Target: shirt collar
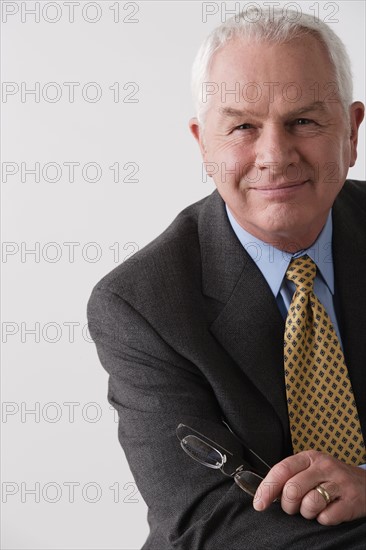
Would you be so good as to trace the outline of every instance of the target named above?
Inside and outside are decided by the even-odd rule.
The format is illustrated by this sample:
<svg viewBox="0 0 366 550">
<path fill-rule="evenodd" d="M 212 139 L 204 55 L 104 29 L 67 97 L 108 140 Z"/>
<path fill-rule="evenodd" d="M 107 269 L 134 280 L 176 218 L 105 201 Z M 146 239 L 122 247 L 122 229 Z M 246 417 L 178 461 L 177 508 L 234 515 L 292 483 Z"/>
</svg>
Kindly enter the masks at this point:
<svg viewBox="0 0 366 550">
<path fill-rule="evenodd" d="M 237 237 L 246 251 L 257 265 L 270 287 L 275 297 L 278 295 L 286 272 L 290 262 L 293 257 L 299 257 L 306 254 L 315 262 L 322 277 L 332 294 L 334 294 L 334 277 L 332 251 L 332 211 L 330 210 L 327 220 L 320 234 L 312 246 L 307 249 L 301 250 L 292 255 L 275 247 L 275 243 L 271 244 L 263 242 L 252 235 L 240 226 L 226 204 L 226 209 L 229 221 Z"/>
</svg>

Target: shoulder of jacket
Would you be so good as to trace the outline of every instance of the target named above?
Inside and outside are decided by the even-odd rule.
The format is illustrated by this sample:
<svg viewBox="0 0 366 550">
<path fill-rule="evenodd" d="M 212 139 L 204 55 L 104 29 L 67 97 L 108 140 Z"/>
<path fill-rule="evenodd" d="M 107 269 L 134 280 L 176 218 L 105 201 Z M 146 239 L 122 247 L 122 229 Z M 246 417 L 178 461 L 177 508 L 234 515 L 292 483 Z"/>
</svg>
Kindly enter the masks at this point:
<svg viewBox="0 0 366 550">
<path fill-rule="evenodd" d="M 133 301 L 136 293 L 156 292 L 158 287 L 162 291 L 165 284 L 172 284 L 175 278 L 181 280 L 188 276 L 192 276 L 195 270 L 193 264 L 198 264 L 199 253 L 198 222 L 200 211 L 210 197 L 205 197 L 181 211 L 167 228 L 161 234 L 124 262 L 117 266 L 97 283 L 93 290 L 108 291 Z"/>
<path fill-rule="evenodd" d="M 359 208 L 364 209 L 366 208 L 366 181 L 347 179 L 345 183 L 338 196 L 336 200 L 340 202 L 344 201 L 353 203 L 355 205 Z"/>
</svg>

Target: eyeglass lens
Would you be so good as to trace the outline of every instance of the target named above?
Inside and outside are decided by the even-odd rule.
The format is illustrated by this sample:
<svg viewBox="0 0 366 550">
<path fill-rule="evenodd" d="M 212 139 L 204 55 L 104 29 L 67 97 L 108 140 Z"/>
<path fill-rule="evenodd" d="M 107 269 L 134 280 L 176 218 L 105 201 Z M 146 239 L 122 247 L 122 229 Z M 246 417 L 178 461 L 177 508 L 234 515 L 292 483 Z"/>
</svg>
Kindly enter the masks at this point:
<svg viewBox="0 0 366 550">
<path fill-rule="evenodd" d="M 250 471 L 242 471 L 235 474 L 234 479 L 237 485 L 247 493 L 254 496 L 259 486 L 263 479 L 262 477 L 255 473 Z"/>
<path fill-rule="evenodd" d="M 188 435 L 181 440 L 181 445 L 183 449 L 188 455 L 202 464 L 211 468 L 218 469 L 222 467 L 225 461 L 224 456 L 216 449 L 199 438 L 193 435 Z"/>
</svg>

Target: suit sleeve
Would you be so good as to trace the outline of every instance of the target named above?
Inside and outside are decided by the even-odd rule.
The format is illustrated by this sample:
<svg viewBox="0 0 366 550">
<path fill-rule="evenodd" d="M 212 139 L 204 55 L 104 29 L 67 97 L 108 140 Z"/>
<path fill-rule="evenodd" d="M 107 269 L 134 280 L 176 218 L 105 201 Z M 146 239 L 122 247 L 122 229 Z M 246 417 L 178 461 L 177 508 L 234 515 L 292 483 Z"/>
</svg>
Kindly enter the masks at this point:
<svg viewBox="0 0 366 550">
<path fill-rule="evenodd" d="M 223 547 L 232 550 L 275 548 L 308 548 L 311 543 L 313 550 L 361 548 L 366 534 L 366 523 L 359 521 L 332 527 L 321 526 L 315 521 L 308 521 L 299 516 L 287 516 L 276 502 L 265 512 L 259 513 L 253 509 L 252 498 L 244 493 L 234 482 L 219 471 L 206 468 L 189 458 L 180 447 L 175 431 L 180 422 L 190 425 L 223 445 L 232 445 L 230 432 L 223 426 L 221 412 L 212 389 L 197 367 L 180 355 L 151 327 L 149 323 L 122 298 L 108 290 L 95 287 L 88 305 L 89 330 L 96 345 L 100 361 L 109 374 L 108 399 L 119 413 L 119 439 L 138 487 L 149 509 L 149 521 L 152 531 L 165 545 L 158 550 L 216 550 Z"/>
</svg>

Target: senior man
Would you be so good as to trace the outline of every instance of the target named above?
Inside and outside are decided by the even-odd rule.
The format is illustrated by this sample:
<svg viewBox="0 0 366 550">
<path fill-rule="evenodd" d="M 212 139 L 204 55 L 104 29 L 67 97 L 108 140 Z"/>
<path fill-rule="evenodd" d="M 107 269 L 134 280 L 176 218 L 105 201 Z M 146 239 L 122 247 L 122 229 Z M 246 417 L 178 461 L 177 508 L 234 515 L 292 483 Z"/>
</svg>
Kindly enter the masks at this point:
<svg viewBox="0 0 366 550">
<path fill-rule="evenodd" d="M 198 141 L 207 170 L 217 187 L 213 194 L 184 210 L 161 236 L 105 277 L 94 289 L 89 305 L 89 324 L 102 364 L 110 375 L 109 400 L 119 412 L 119 437 L 141 493 L 148 506 L 151 531 L 144 550 L 193 550 L 285 548 L 342 549 L 362 548 L 365 540 L 366 492 L 365 452 L 366 420 L 365 375 L 366 290 L 363 274 L 366 246 L 366 184 L 346 180 L 348 169 L 356 162 L 358 129 L 364 115 L 363 103 L 353 102 L 349 61 L 341 40 L 323 23 L 303 14 L 300 19 L 278 10 L 259 18 L 232 18 L 211 33 L 200 49 L 193 70 L 193 88 L 196 94 L 197 117 L 190 120 L 190 129 Z M 242 464 L 265 477 L 252 497 L 230 479 Z M 200 464 L 206 443 L 212 443 L 210 455 L 223 458 L 210 465 L 225 467 L 233 461 L 226 475 Z M 188 426 L 182 445 L 195 461 L 181 451 L 175 428 L 182 423 Z"/>
</svg>

